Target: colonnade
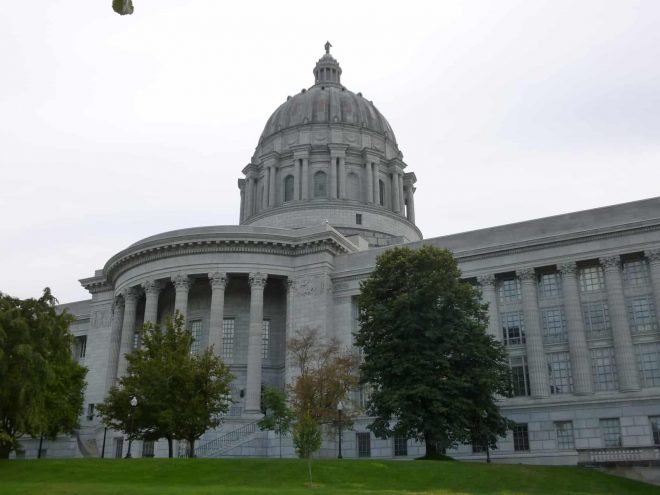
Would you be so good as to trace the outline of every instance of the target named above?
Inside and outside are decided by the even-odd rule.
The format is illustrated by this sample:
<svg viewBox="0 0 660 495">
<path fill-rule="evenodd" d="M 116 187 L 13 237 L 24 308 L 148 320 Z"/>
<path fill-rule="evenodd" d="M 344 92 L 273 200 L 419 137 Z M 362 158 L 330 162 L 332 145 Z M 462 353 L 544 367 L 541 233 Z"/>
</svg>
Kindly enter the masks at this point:
<svg viewBox="0 0 660 495">
<path fill-rule="evenodd" d="M 313 184 L 314 180 L 310 169 L 310 157 L 308 151 L 294 153 L 290 161 L 281 164 L 279 157 L 268 155 L 260 166 L 251 164 L 245 169 L 246 179 L 238 182 L 241 193 L 241 221 L 257 213 L 280 205 L 287 201 L 294 201 L 314 199 Z M 364 203 L 384 206 L 387 202 L 384 197 L 381 205 L 381 182 L 390 184 L 390 192 L 389 205 L 392 212 L 405 217 L 414 224 L 415 219 L 414 210 L 414 174 L 405 174 L 399 165 L 381 166 L 381 159 L 370 154 L 364 154 L 361 175 L 362 181 L 361 199 Z M 348 199 L 346 156 L 343 146 L 331 147 L 328 165 L 322 170 L 326 175 L 326 199 Z M 293 190 L 290 198 L 285 198 L 284 185 L 285 178 L 282 174 L 293 176 Z"/>
<path fill-rule="evenodd" d="M 640 391 L 640 382 L 624 290 L 621 256 L 611 256 L 600 257 L 598 261 L 603 270 L 605 286 L 604 295 L 607 301 L 614 353 L 620 392 Z M 594 384 L 590 351 L 587 339 L 581 304 L 581 295 L 578 264 L 571 261 L 556 265 L 561 279 L 561 291 L 567 330 L 567 339 L 574 395 L 594 394 Z M 538 279 L 536 270 L 531 266 L 516 270 L 516 276 L 520 281 L 520 306 L 523 316 L 525 332 L 525 349 L 528 362 L 530 394 L 535 398 L 547 398 L 550 393 L 548 367 L 544 345 L 537 289 Z M 476 278 L 482 289 L 482 298 L 488 305 L 489 326 L 488 332 L 498 340 L 503 340 L 497 291 L 497 277 L 493 274 L 484 274 Z M 660 249 L 644 252 L 648 268 L 655 306 L 660 309 Z"/>
<path fill-rule="evenodd" d="M 144 323 L 156 323 L 159 295 L 166 285 L 164 280 L 146 280 L 141 285 L 126 288 L 116 297 L 111 332 L 110 356 L 108 366 L 107 387 L 112 386 L 118 378 L 126 374 L 128 365 L 125 355 L 132 351 L 134 335 L 136 330 L 138 301 L 143 292 L 145 296 Z M 267 274 L 253 272 L 248 275 L 250 290 L 250 302 L 247 365 L 247 375 L 245 393 L 245 414 L 253 414 L 260 412 L 262 374 L 262 330 L 264 299 L 264 291 L 267 281 Z M 217 352 L 221 352 L 222 346 L 225 294 L 228 278 L 225 272 L 215 272 L 207 274 L 211 290 L 211 302 L 208 337 L 207 342 L 208 346 L 213 345 Z M 176 274 L 170 278 L 175 290 L 174 310 L 182 315 L 185 321 L 187 315 L 189 290 L 192 282 L 191 277 L 183 274 Z"/>
</svg>

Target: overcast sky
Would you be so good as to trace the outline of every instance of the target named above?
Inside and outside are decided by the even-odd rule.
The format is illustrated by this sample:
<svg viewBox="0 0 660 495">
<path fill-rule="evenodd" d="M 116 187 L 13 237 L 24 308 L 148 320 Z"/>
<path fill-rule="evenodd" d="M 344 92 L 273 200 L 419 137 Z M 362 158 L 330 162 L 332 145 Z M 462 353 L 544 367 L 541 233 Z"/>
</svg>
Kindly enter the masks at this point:
<svg viewBox="0 0 660 495">
<path fill-rule="evenodd" d="M 145 236 L 182 227 L 238 224 L 240 198 L 236 180 L 250 159 L 267 118 L 289 96 L 313 84 L 312 70 L 328 39 L 343 70 L 342 84 L 372 100 L 390 122 L 406 162 L 417 177 L 416 220 L 425 238 L 657 196 L 660 182 L 660 1 L 545 1 L 343 2 L 220 2 L 216 0 L 135 0 L 135 14 L 121 17 L 111 10 L 111 0 L 40 0 L 10 3 L 0 15 L 0 208 L 0 291 L 19 297 L 35 297 L 48 285 L 62 302 L 88 298 L 77 279 L 91 276 L 115 253 Z"/>
</svg>

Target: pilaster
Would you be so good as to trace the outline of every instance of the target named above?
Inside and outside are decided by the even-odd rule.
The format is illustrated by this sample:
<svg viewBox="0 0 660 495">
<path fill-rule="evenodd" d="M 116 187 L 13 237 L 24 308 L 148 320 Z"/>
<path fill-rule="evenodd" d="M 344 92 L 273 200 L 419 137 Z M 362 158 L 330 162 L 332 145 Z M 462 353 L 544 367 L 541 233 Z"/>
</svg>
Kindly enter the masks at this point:
<svg viewBox="0 0 660 495">
<path fill-rule="evenodd" d="M 644 252 L 649 265 L 650 275 L 654 293 L 654 298 L 656 313 L 656 318 L 660 319 L 660 249 L 648 250 Z"/>
<path fill-rule="evenodd" d="M 246 390 L 245 410 L 247 414 L 260 414 L 262 362 L 261 355 L 263 316 L 263 296 L 267 275 L 260 273 L 249 273 L 249 282 L 251 290 L 248 343 Z"/>
<path fill-rule="evenodd" d="M 113 305 L 113 311 L 111 329 L 110 343 L 108 365 L 106 375 L 106 391 L 110 389 L 115 383 L 118 373 L 118 363 L 119 359 L 122 333 L 125 303 L 123 297 L 115 297 Z"/>
<path fill-rule="evenodd" d="M 184 320 L 184 324 L 185 326 L 187 316 L 188 298 L 190 284 L 190 280 L 188 276 L 181 274 L 177 274 L 171 278 L 175 289 L 175 300 L 174 311 L 176 315 L 177 310 L 182 316 Z"/>
</svg>

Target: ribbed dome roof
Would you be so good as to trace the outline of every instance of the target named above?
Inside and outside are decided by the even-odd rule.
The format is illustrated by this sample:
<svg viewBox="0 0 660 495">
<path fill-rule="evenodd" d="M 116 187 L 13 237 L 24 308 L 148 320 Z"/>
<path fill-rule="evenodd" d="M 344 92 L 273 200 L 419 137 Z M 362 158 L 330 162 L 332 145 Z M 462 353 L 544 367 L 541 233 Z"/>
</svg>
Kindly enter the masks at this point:
<svg viewBox="0 0 660 495">
<path fill-rule="evenodd" d="M 330 123 L 347 124 L 365 128 L 389 138 L 396 143 L 395 135 L 385 117 L 376 108 L 371 101 L 366 100 L 360 93 L 356 94 L 348 90 L 340 84 L 341 69 L 338 63 L 329 52 L 329 42 L 324 55 L 317 63 L 314 71 L 316 84 L 307 90 L 303 89 L 300 93 L 287 99 L 269 118 L 259 140 L 260 143 L 265 139 L 281 130 L 303 124 L 322 123 Z"/>
</svg>

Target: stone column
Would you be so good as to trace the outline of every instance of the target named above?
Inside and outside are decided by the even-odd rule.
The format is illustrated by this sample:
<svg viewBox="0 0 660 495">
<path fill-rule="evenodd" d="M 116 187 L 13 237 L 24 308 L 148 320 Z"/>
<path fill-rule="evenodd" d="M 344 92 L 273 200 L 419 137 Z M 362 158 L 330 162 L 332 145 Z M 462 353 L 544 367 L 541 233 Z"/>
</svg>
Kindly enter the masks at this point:
<svg viewBox="0 0 660 495">
<path fill-rule="evenodd" d="M 246 200 L 244 218 L 245 219 L 249 217 L 253 214 L 254 209 L 253 205 L 254 199 L 254 181 L 252 177 L 248 174 L 246 181 Z"/>
<path fill-rule="evenodd" d="M 373 174 L 372 163 L 367 160 L 365 164 L 366 189 L 366 203 L 374 203 L 373 192 Z"/>
<path fill-rule="evenodd" d="M 302 158 L 302 199 L 305 200 L 309 199 L 309 163 L 308 158 L 304 157 L 306 158 Z"/>
<path fill-rule="evenodd" d="M 549 394 L 549 381 L 547 369 L 547 364 L 543 344 L 540 321 L 537 297 L 537 283 L 535 271 L 532 267 L 516 271 L 517 276 L 521 279 L 522 295 L 522 303 L 526 333 L 526 343 L 527 355 L 530 379 L 530 385 L 532 396 L 536 398 L 546 398 Z"/>
<path fill-rule="evenodd" d="M 414 193 L 413 186 L 411 183 L 406 190 L 407 206 L 407 218 L 410 222 L 414 224 L 415 222 L 414 198 Z"/>
<path fill-rule="evenodd" d="M 339 163 L 339 199 L 346 199 L 346 174 L 345 157 L 338 157 Z"/>
<path fill-rule="evenodd" d="M 329 186 L 328 199 L 337 199 L 337 167 L 336 160 L 331 155 L 329 166 Z"/>
<path fill-rule="evenodd" d="M 120 351 L 118 360 L 117 375 L 118 378 L 126 374 L 127 368 L 127 361 L 125 355 L 131 352 L 133 345 L 134 334 L 136 329 L 136 313 L 138 298 L 138 293 L 136 289 L 132 288 L 126 288 L 122 294 L 125 302 L 121 335 Z"/>
<path fill-rule="evenodd" d="M 249 282 L 251 289 L 248 344 L 246 391 L 245 410 L 247 414 L 260 414 L 261 390 L 262 354 L 263 303 L 263 294 L 267 276 L 261 273 L 250 273 L 249 278 Z"/>
<path fill-rule="evenodd" d="M 188 296 L 190 285 L 190 280 L 188 276 L 181 274 L 179 274 L 171 278 L 175 288 L 175 302 L 174 309 L 175 315 L 177 311 L 183 316 L 184 324 L 185 325 L 187 316 Z"/>
<path fill-rule="evenodd" d="M 261 206 L 262 207 L 262 211 L 267 209 L 268 205 L 269 185 L 270 167 L 263 167 L 263 190 Z"/>
<path fill-rule="evenodd" d="M 144 323 L 150 323 L 157 324 L 157 312 L 159 295 L 163 287 L 161 283 L 151 280 L 147 280 L 142 285 L 146 297 L 144 315 Z"/>
<path fill-rule="evenodd" d="M 477 280 L 482 290 L 482 298 L 483 302 L 488 304 L 489 325 L 487 330 L 489 335 L 501 342 L 502 340 L 500 328 L 500 323 L 495 286 L 495 276 L 490 274 L 488 275 L 477 276 Z"/>
<path fill-rule="evenodd" d="M 210 314 L 209 333 L 207 341 L 208 347 L 213 346 L 216 355 L 222 356 L 223 323 L 224 315 L 224 304 L 225 290 L 227 282 L 227 277 L 225 272 L 215 272 L 208 275 L 210 284 L 212 290 Z"/>
<path fill-rule="evenodd" d="M 640 390 L 639 378 L 628 319 L 621 275 L 619 256 L 601 257 L 599 260 L 604 269 L 610 320 L 619 380 L 619 388 L 621 392 Z"/>
<path fill-rule="evenodd" d="M 276 202 L 276 193 L 277 173 L 277 169 L 275 165 L 272 165 L 268 167 L 269 172 L 268 176 L 269 178 L 269 184 L 268 205 L 270 208 L 274 207 Z"/>
<path fill-rule="evenodd" d="M 562 278 L 562 292 L 567 325 L 568 342 L 573 383 L 574 395 L 586 395 L 593 394 L 594 388 L 590 354 L 587 343 L 580 302 L 576 263 L 571 261 L 557 266 Z"/>
<path fill-rule="evenodd" d="M 106 375 L 106 391 L 115 384 L 117 376 L 122 330 L 124 313 L 124 301 L 123 297 L 116 297 L 114 301 L 114 309 L 112 321 L 110 341 L 110 350 Z"/>
<path fill-rule="evenodd" d="M 380 176 L 379 172 L 380 166 L 378 162 L 372 164 L 373 168 L 372 173 L 373 171 L 372 189 L 373 187 L 373 204 L 380 205 L 379 198 L 379 176 Z"/>
<path fill-rule="evenodd" d="M 650 250 L 644 252 L 649 264 L 650 276 L 655 298 L 656 319 L 660 322 L 660 249 L 655 250 Z"/>
<path fill-rule="evenodd" d="M 285 347 L 284 351 L 285 361 L 285 386 L 288 386 L 292 381 L 293 377 L 292 373 L 293 369 L 290 362 L 290 357 L 288 352 L 286 352 L 286 344 L 293 335 L 293 304 L 294 282 L 290 278 L 286 280 L 284 287 L 286 292 L 286 317 L 285 340 Z"/>
<path fill-rule="evenodd" d="M 398 183 L 399 205 L 399 214 L 403 216 L 405 216 L 405 206 L 403 186 L 403 177 L 401 172 L 397 172 L 398 177 L 397 182 Z"/>
<path fill-rule="evenodd" d="M 392 211 L 396 213 L 400 211 L 399 201 L 398 184 L 398 174 L 395 170 L 395 172 L 391 174 L 392 180 L 391 188 L 392 204 Z"/>
<path fill-rule="evenodd" d="M 300 200 L 300 177 L 299 164 L 298 159 L 293 158 L 293 178 L 294 182 L 293 189 L 294 189 L 293 194 L 293 200 Z"/>
</svg>

